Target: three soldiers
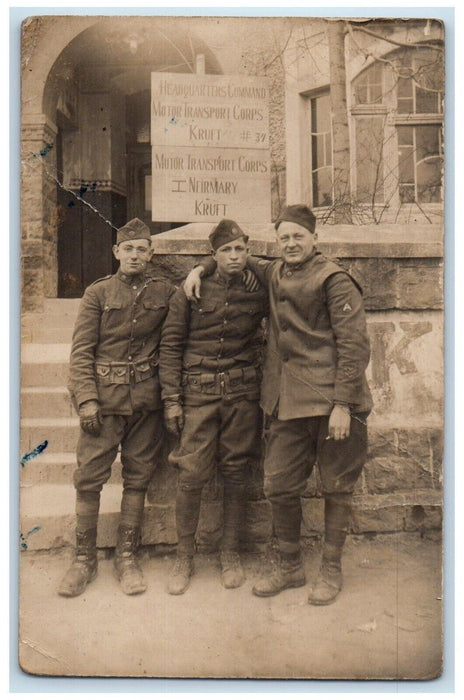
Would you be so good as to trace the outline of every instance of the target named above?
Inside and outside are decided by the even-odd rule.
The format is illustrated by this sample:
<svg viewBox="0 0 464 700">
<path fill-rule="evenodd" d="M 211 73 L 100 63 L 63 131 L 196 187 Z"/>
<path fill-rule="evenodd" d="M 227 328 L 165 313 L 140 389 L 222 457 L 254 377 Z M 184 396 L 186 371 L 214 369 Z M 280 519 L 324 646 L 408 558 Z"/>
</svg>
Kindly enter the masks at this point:
<svg viewBox="0 0 464 700">
<path fill-rule="evenodd" d="M 113 253 L 120 264 L 117 273 L 97 281 L 87 288 L 81 303 L 73 335 L 70 365 L 70 391 L 80 419 L 80 432 L 77 448 L 77 468 L 74 474 L 74 485 L 76 489 L 76 551 L 74 561 L 59 586 L 58 594 L 69 597 L 79 595 L 97 574 L 97 529 L 101 489 L 111 474 L 111 467 L 121 446 L 123 490 L 114 568 L 122 589 L 128 595 L 141 593 L 147 588 L 135 555 L 139 542 L 146 490 L 160 455 L 163 431 L 162 408 L 158 375 L 158 350 L 162 324 L 167 314 L 169 301 L 175 290 L 170 283 L 146 276 L 145 272 L 152 255 L 150 230 L 143 222 L 135 217 L 118 231 Z"/>
<path fill-rule="evenodd" d="M 367 457 L 367 419 L 372 402 L 365 374 L 370 354 L 361 290 L 351 275 L 316 251 L 315 217 L 306 205 L 286 206 L 275 225 L 281 260 L 269 261 L 248 257 L 247 237 L 235 222 L 223 219 L 210 234 L 214 262 L 193 269 L 184 287 L 174 294 L 171 285 L 142 276 L 151 254 L 148 228 L 135 219 L 119 231 L 114 253 L 122 264 L 117 274 L 86 289 L 75 330 L 71 360 L 71 386 L 82 423 L 75 483 L 77 491 L 77 557 L 61 586 L 61 595 L 78 595 L 96 574 L 96 528 L 100 490 L 109 475 L 119 442 L 122 447 L 124 488 L 115 569 L 125 592 L 136 593 L 146 589 L 134 556 L 139 535 L 145 493 L 160 447 L 161 426 L 159 388 L 155 366 L 161 326 L 170 305 L 161 340 L 160 372 L 166 425 L 180 440 L 170 459 L 180 469 L 176 505 L 178 552 L 167 590 L 172 594 L 183 594 L 190 582 L 203 485 L 214 475 L 217 461 L 224 480 L 224 527 L 221 549 L 222 583 L 227 588 L 240 586 L 245 579 L 237 550 L 245 505 L 245 479 L 250 466 L 258 460 L 260 444 L 259 377 L 254 337 L 267 308 L 266 288 L 270 304 L 270 326 L 260 403 L 270 422 L 264 465 L 264 491 L 272 506 L 273 523 L 280 553 L 279 568 L 253 586 L 254 595 L 266 597 L 306 583 L 300 552 L 301 497 L 316 462 L 325 503 L 325 536 L 320 573 L 308 601 L 321 606 L 333 602 L 342 588 L 341 558 L 349 522 L 353 489 Z M 250 288 L 243 274 L 246 264 L 263 284 Z M 131 251 L 121 248 L 122 241 L 131 243 Z"/>
</svg>

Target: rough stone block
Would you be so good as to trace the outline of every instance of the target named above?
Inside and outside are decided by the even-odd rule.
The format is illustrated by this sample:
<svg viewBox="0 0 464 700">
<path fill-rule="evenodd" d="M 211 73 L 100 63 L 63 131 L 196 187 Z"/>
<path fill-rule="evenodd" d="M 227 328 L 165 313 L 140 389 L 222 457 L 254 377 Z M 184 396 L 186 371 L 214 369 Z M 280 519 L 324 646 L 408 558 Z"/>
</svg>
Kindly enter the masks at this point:
<svg viewBox="0 0 464 700">
<path fill-rule="evenodd" d="M 174 503 L 166 506 L 152 505 L 145 508 L 142 536 L 142 544 L 175 544 L 177 541 L 177 537 L 175 517 L 175 508 Z"/>
<path fill-rule="evenodd" d="M 365 258 L 363 259 L 344 260 L 345 264 L 348 263 L 348 270 L 360 284 L 363 290 L 364 303 L 367 310 L 376 310 L 396 307 L 396 300 L 397 261 L 393 259 L 379 258 Z"/>
<path fill-rule="evenodd" d="M 200 262 L 204 255 L 200 255 L 196 256 L 192 255 L 156 255 L 156 238 L 154 244 L 155 254 L 152 259 L 150 266 L 150 271 L 154 276 L 169 280 L 175 284 L 180 284 L 185 278 L 192 268 Z M 181 248 L 182 244 L 180 241 L 179 245 Z"/>
<path fill-rule="evenodd" d="M 398 440 L 397 434 L 395 429 L 386 427 L 381 430 L 375 429 L 369 429 L 368 438 L 368 452 L 367 456 L 368 460 L 380 457 L 384 457 L 392 454 L 395 450 Z"/>
<path fill-rule="evenodd" d="M 389 456 L 369 460 L 365 468 L 365 476 L 368 493 L 388 493 L 398 490 L 424 488 L 433 488 L 434 486 L 432 475 L 427 464 L 424 468 L 420 463 L 402 456 L 392 454 Z"/>
<path fill-rule="evenodd" d="M 404 525 L 405 511 L 403 506 L 384 506 L 380 498 L 378 499 L 378 507 L 372 507 L 372 503 L 368 509 L 355 505 L 353 506 L 351 523 L 351 530 L 354 534 L 358 534 L 370 532 L 393 532 L 402 530 Z"/>
<path fill-rule="evenodd" d="M 401 261 L 398 268 L 397 291 L 397 308 L 418 309 L 439 309 L 443 307 L 443 264 L 437 259 L 416 259 L 410 260 L 406 259 Z"/>
<path fill-rule="evenodd" d="M 427 505 L 414 505 L 414 506 L 407 508 L 405 512 L 404 530 L 409 531 L 423 531 L 433 529 L 441 529 L 442 525 L 442 517 L 443 511 L 442 506 L 438 505 L 433 506 Z"/>
<path fill-rule="evenodd" d="M 431 430 L 429 431 L 430 439 L 430 443 L 432 451 L 432 473 L 434 485 L 435 488 L 441 488 L 443 479 L 443 469 L 444 447 L 444 436 L 442 430 Z"/>
<path fill-rule="evenodd" d="M 160 504 L 174 503 L 176 494 L 178 473 L 176 469 L 171 466 L 167 463 L 167 455 L 163 454 L 159 464 L 150 482 L 147 494 L 147 499 L 149 503 Z"/>
</svg>

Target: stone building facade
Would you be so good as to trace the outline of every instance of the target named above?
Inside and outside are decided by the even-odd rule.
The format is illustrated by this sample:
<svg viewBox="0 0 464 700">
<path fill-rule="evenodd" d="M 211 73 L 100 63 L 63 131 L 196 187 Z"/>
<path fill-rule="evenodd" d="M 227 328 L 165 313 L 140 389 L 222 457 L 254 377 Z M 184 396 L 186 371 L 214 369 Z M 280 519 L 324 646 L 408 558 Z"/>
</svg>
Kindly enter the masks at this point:
<svg viewBox="0 0 464 700">
<path fill-rule="evenodd" d="M 117 226 L 136 215 L 152 227 L 157 272 L 179 282 L 199 255 L 209 252 L 206 240 L 211 225 L 153 221 L 145 190 L 151 171 L 150 122 L 150 72 L 194 72 L 200 56 L 206 73 L 260 75 L 270 79 L 270 123 L 272 220 L 284 202 L 306 201 L 317 213 L 320 248 L 349 269 L 364 287 L 372 349 L 369 379 L 376 405 L 370 420 L 371 445 L 368 465 L 359 486 L 352 528 L 354 533 L 441 528 L 443 403 L 443 26 L 428 20 L 344 22 L 341 33 L 343 66 L 330 55 L 328 22 L 305 18 L 182 18 L 54 17 L 29 18 L 23 25 L 22 60 L 22 176 L 21 245 L 23 293 L 22 455 L 47 440 L 48 448 L 22 472 L 23 531 L 33 531 L 40 513 L 41 529 L 32 536 L 30 546 L 41 548 L 72 542 L 72 471 L 77 422 L 64 391 L 71 330 L 78 299 L 89 282 L 114 270 L 110 250 Z M 173 495 L 175 476 L 165 467 L 154 480 L 146 522 L 145 543 L 168 544 L 175 542 Z M 247 539 L 251 542 L 263 541 L 271 534 L 268 507 L 264 500 L 250 503 Z M 221 527 L 217 485 L 212 485 L 204 514 L 203 542 L 213 543 Z M 305 535 L 321 530 L 321 504 L 315 480 L 308 485 L 305 501 Z M 276 256 L 272 223 L 250 226 L 251 246 L 256 254 Z M 99 544 L 111 546 L 119 496 L 118 474 L 111 478 L 118 494 L 113 504 L 110 483 Z M 330 89 L 342 74 L 346 88 L 346 123 L 336 120 Z"/>
</svg>

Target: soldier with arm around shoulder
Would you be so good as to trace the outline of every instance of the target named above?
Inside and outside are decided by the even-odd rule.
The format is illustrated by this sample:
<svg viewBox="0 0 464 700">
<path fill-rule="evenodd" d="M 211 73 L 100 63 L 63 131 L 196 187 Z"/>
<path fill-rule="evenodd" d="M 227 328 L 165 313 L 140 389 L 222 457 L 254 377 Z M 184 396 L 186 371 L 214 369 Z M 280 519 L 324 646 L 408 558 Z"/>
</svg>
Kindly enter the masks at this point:
<svg viewBox="0 0 464 700">
<path fill-rule="evenodd" d="M 254 595 L 264 597 L 274 595 L 287 588 L 305 585 L 306 580 L 300 553 L 301 497 L 313 468 L 317 462 L 325 504 L 325 536 L 320 573 L 309 594 L 309 602 L 318 606 L 334 602 L 342 587 L 341 558 L 350 518 L 352 494 L 365 462 L 367 450 L 367 432 L 366 419 L 372 407 L 372 401 L 365 374 L 370 354 L 361 288 L 351 276 L 316 250 L 315 214 L 305 205 L 286 206 L 275 223 L 276 237 L 281 258 L 273 262 L 250 257 L 247 264 L 267 285 L 270 302 L 270 318 L 268 344 L 263 376 L 261 406 L 270 419 L 270 424 L 264 466 L 265 478 L 264 491 L 272 506 L 273 522 L 280 550 L 280 566 L 273 574 L 260 580 L 253 588 Z M 201 268 L 192 274 L 187 290 L 198 293 Z"/>
<path fill-rule="evenodd" d="M 79 310 L 72 341 L 69 388 L 80 419 L 80 433 L 77 446 L 77 468 L 74 474 L 74 485 L 76 489 L 76 551 L 74 561 L 60 584 L 59 594 L 68 597 L 79 595 L 97 574 L 96 540 L 101 490 L 111 476 L 111 469 L 120 446 L 121 452 L 123 487 L 120 519 L 114 563 L 115 572 L 124 593 L 131 595 L 147 589 L 135 555 L 139 544 L 145 496 L 151 478 L 159 460 L 162 441 L 162 414 L 158 370 L 161 329 L 174 288 L 170 283 L 146 275 L 146 269 L 152 255 L 150 230 L 143 222 L 135 217 L 118 231 L 113 253 L 120 265 L 116 273 L 94 283 L 86 289 Z"/>
<path fill-rule="evenodd" d="M 246 502 L 246 478 L 260 458 L 261 411 L 259 407 L 260 375 L 258 364 L 258 348 L 254 340 L 267 307 L 267 292 L 258 284 L 250 288 L 243 276 L 248 249 L 248 237 L 232 220 L 223 220 L 211 231 L 210 240 L 218 270 L 204 281 L 200 299 L 189 301 L 182 287 L 173 297 L 162 335 L 160 359 L 160 375 L 167 427 L 179 436 L 178 447 L 170 454 L 170 462 L 178 468 L 179 474 L 176 502 L 176 522 L 178 538 L 177 557 L 169 580 L 168 593 L 175 595 L 185 593 L 193 573 L 193 557 L 203 487 L 215 473 L 216 466 L 222 475 L 224 484 L 224 517 L 220 559 L 224 588 L 236 588 L 244 582 L 244 575 L 238 552 L 240 532 L 244 521 Z"/>
</svg>

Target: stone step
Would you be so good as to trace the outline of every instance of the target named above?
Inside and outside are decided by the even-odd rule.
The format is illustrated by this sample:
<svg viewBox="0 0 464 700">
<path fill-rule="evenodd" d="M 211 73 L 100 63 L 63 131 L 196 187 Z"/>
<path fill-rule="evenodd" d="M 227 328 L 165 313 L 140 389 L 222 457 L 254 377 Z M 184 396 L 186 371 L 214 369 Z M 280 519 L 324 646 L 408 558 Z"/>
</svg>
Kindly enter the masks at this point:
<svg viewBox="0 0 464 700">
<path fill-rule="evenodd" d="M 21 338 L 24 343 L 57 343 L 70 342 L 74 325 L 77 315 L 80 299 L 49 299 L 45 301 L 44 311 L 36 313 L 30 312 L 23 314 L 21 321 Z"/>
<path fill-rule="evenodd" d="M 29 460 L 22 465 L 21 470 L 21 487 L 29 487 L 41 484 L 72 484 L 73 473 L 76 467 L 76 458 L 75 453 L 71 452 L 55 453 L 49 452 L 47 448 L 39 455 Z M 122 479 L 121 474 L 122 465 L 120 459 L 119 453 L 113 465 L 111 476 L 108 483 L 121 483 Z"/>
<path fill-rule="evenodd" d="M 29 387 L 62 387 L 67 385 L 69 373 L 69 365 L 70 345 L 67 343 L 27 343 L 22 346 L 21 353 L 21 384 L 22 388 Z"/>
<path fill-rule="evenodd" d="M 403 531 L 415 531 L 440 530 L 442 523 L 442 496 L 440 492 L 429 490 L 417 490 L 411 503 L 411 492 L 371 496 L 358 496 L 354 499 L 350 533 L 360 535 L 367 533 L 389 533 Z M 40 484 L 20 489 L 21 523 L 19 547 L 24 550 L 50 549 L 74 544 L 75 518 L 75 491 L 72 485 Z M 176 542 L 175 517 L 175 507 L 173 502 L 166 504 L 146 502 L 145 508 L 142 543 L 172 545 Z M 115 546 L 121 499 L 121 486 L 117 484 L 106 484 L 102 491 L 97 545 L 102 548 Z M 272 532 L 270 506 L 266 501 L 253 501 L 248 503 L 243 539 L 245 543 L 253 545 L 269 541 Z M 222 507 L 219 501 L 203 501 L 197 539 L 200 546 L 217 546 L 220 540 Z M 319 536 L 323 530 L 323 500 L 319 498 L 303 498 L 302 503 L 303 516 L 302 537 Z"/>
<path fill-rule="evenodd" d="M 49 321 L 42 321 L 35 328 L 22 327 L 21 332 L 21 340 L 23 344 L 30 343 L 62 343 L 71 344 L 74 322 L 71 325 L 61 324 L 52 325 Z"/>
<path fill-rule="evenodd" d="M 21 421 L 21 456 L 31 451 L 44 442 L 48 441 L 47 451 L 55 453 L 73 452 L 76 447 L 78 436 L 78 430 L 79 422 L 77 417 L 68 417 L 64 418 L 26 418 Z"/>
<path fill-rule="evenodd" d="M 24 550 L 50 549 L 75 544 L 75 491 L 72 485 L 41 484 L 20 489 L 21 527 L 20 547 Z M 146 505 L 145 510 L 143 544 L 175 544 L 176 538 L 174 504 L 170 505 Z M 121 486 L 117 484 L 106 484 L 102 492 L 97 543 L 99 547 L 115 547 L 121 500 Z"/>
<path fill-rule="evenodd" d="M 75 415 L 69 393 L 66 387 L 35 386 L 21 388 L 21 416 L 24 418 L 32 418 L 46 415 L 51 418 L 56 417 L 71 417 Z"/>
</svg>

